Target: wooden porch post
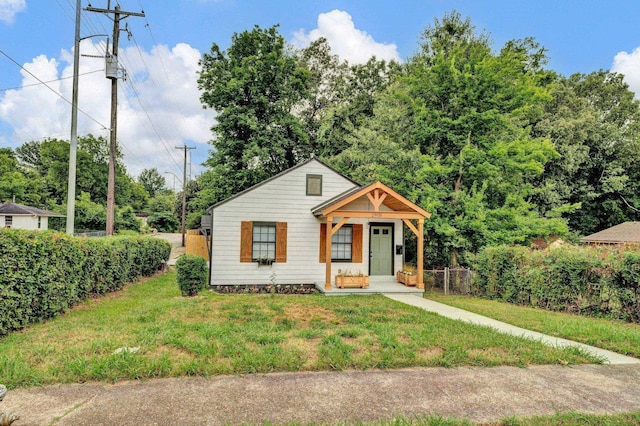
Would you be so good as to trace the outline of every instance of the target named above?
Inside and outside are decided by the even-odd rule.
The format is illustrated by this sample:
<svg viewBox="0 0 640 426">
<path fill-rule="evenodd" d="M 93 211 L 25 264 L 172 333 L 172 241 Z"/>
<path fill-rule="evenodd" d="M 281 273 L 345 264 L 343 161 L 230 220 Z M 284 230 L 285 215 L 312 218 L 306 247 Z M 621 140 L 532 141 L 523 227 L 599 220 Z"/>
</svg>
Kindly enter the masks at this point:
<svg viewBox="0 0 640 426">
<path fill-rule="evenodd" d="M 424 270 L 424 222 L 424 218 L 420 218 L 418 221 L 417 260 L 418 277 L 417 288 L 420 289 L 424 289 L 424 276 L 423 278 Z"/>
<path fill-rule="evenodd" d="M 328 215 L 327 220 L 326 228 L 325 261 L 326 268 L 325 275 L 325 290 L 332 290 L 331 277 L 331 273 L 332 243 L 332 226 L 333 217 Z"/>
</svg>

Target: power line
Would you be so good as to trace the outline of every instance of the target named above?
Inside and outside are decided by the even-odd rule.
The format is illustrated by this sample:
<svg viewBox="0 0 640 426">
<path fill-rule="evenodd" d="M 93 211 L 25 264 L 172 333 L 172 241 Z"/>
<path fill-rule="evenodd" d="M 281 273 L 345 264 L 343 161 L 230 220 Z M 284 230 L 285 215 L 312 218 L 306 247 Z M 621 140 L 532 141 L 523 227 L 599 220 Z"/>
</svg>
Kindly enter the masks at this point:
<svg viewBox="0 0 640 426">
<path fill-rule="evenodd" d="M 32 77 L 51 91 L 66 102 L 72 106 L 72 102 L 65 97 L 36 76 L 31 72 L 27 69 L 21 65 L 14 59 L 1 49 L 0 48 L 0 53 L 20 68 L 26 72 Z M 82 109 L 78 108 L 78 111 L 82 112 L 88 118 L 104 128 L 107 129 L 107 127 Z"/>
<path fill-rule="evenodd" d="M 28 84 L 20 86 L 9 88 L 0 88 L 0 91 L 17 90 L 29 87 L 39 86 L 43 84 L 46 84 L 65 80 L 72 79 L 73 75 L 68 77 L 63 77 L 58 79 L 50 80 L 46 81 L 42 83 L 38 83 Z M 82 76 L 91 74 L 99 72 L 104 72 L 104 69 L 100 69 L 79 74 L 79 76 Z"/>
</svg>

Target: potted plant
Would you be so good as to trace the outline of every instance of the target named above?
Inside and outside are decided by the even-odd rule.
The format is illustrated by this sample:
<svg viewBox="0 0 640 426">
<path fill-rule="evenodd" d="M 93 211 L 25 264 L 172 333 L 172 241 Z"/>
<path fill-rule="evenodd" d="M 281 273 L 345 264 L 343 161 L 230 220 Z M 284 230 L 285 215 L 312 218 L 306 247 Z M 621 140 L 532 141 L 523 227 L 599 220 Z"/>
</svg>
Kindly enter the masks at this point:
<svg viewBox="0 0 640 426">
<path fill-rule="evenodd" d="M 367 288 L 369 285 L 369 276 L 364 274 L 360 271 L 357 273 L 352 273 L 348 270 L 339 270 L 337 275 L 335 277 L 335 283 L 338 288 L 352 287 L 359 288 Z"/>
<path fill-rule="evenodd" d="M 417 285 L 418 277 L 416 267 L 410 264 L 404 264 L 402 270 L 397 272 L 396 278 L 399 283 L 403 283 L 407 286 L 413 286 Z"/>
<path fill-rule="evenodd" d="M 259 265 L 271 265 L 274 263 L 275 259 L 267 257 L 261 257 L 256 260 L 256 261 L 258 264 Z"/>
</svg>

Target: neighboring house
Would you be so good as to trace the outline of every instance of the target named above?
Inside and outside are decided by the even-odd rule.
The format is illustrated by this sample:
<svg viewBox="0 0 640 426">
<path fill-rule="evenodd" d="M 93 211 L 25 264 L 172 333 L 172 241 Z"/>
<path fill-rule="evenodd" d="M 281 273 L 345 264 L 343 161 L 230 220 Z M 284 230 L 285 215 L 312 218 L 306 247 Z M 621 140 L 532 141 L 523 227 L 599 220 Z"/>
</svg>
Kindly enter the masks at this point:
<svg viewBox="0 0 640 426">
<path fill-rule="evenodd" d="M 206 209 L 211 218 L 211 285 L 239 285 L 276 283 L 281 284 L 320 284 L 330 291 L 333 278 L 339 271 L 389 277 L 390 281 L 403 264 L 403 224 L 409 227 L 418 237 L 418 253 L 422 252 L 424 220 L 431 215 L 380 182 L 365 186 L 361 186 L 317 159 L 313 158 Z M 423 270 L 422 257 L 418 256 L 418 270 Z M 423 287 L 422 274 L 418 274 L 420 279 L 419 288 Z"/>
<path fill-rule="evenodd" d="M 584 243 L 594 245 L 633 245 L 640 244 L 640 222 L 625 222 L 582 238 L 580 239 Z"/>
<path fill-rule="evenodd" d="M 33 230 L 48 230 L 48 217 L 63 217 L 65 216 L 48 211 L 15 203 L 8 202 L 0 204 L 0 228 L 9 228 Z"/>
</svg>

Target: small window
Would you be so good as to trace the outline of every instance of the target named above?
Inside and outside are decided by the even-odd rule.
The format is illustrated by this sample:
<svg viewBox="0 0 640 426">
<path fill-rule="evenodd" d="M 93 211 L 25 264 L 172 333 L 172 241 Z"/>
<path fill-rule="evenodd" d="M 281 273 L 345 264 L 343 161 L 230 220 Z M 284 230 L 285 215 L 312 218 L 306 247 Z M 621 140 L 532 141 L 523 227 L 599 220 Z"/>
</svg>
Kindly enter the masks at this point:
<svg viewBox="0 0 640 426">
<path fill-rule="evenodd" d="M 253 237 L 252 258 L 253 262 L 262 259 L 275 259 L 276 253 L 276 223 L 266 223 L 254 222 L 253 227 Z"/>
<path fill-rule="evenodd" d="M 343 225 L 332 237 L 332 260 L 337 261 L 350 262 L 352 259 L 352 242 L 353 230 L 351 225 Z"/>
<path fill-rule="evenodd" d="M 5 227 L 8 228 L 12 228 L 13 221 L 13 217 L 11 216 L 6 216 L 5 219 Z"/>
<path fill-rule="evenodd" d="M 42 217 L 38 216 L 37 227 L 39 229 L 41 229 L 41 225 Z"/>
<path fill-rule="evenodd" d="M 322 175 L 315 175 L 308 174 L 306 177 L 306 196 L 322 196 Z"/>
</svg>

